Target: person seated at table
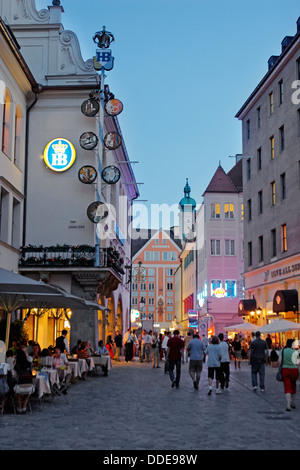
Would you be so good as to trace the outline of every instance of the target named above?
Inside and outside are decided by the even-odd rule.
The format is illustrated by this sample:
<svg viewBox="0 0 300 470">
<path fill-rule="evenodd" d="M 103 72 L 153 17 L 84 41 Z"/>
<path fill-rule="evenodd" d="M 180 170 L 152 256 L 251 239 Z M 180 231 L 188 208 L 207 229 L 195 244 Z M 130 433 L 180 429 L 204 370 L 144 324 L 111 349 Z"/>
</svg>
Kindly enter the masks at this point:
<svg viewBox="0 0 300 470">
<path fill-rule="evenodd" d="M 110 355 L 108 350 L 107 349 L 104 345 L 103 340 L 100 340 L 98 343 L 98 345 L 96 351 L 97 355 L 102 356 L 108 356 Z M 101 366 L 104 374 L 102 375 L 107 376 L 108 374 L 108 368 L 107 364 Z"/>
<path fill-rule="evenodd" d="M 18 345 L 17 341 L 13 340 L 12 343 L 12 345 L 8 350 L 12 352 L 14 357 L 15 355 L 16 357 L 17 348 L 18 350 Z"/>
<path fill-rule="evenodd" d="M 88 351 L 89 351 L 89 355 L 92 356 L 92 354 L 96 353 L 95 352 L 90 343 L 89 342 L 88 340 L 86 343 Z"/>
<path fill-rule="evenodd" d="M 77 352 L 82 342 L 80 339 L 78 339 L 76 344 L 72 349 L 72 354 L 77 354 Z"/>
<path fill-rule="evenodd" d="M 82 342 L 77 351 L 77 357 L 80 359 L 86 359 L 90 357 L 90 354 L 87 346 L 87 342 L 83 341 L 85 342 Z"/>
<path fill-rule="evenodd" d="M 98 343 L 98 345 L 96 351 L 97 355 L 101 355 L 99 356 L 105 355 L 109 355 L 109 353 L 107 349 L 104 345 L 103 340 L 100 340 Z"/>
<path fill-rule="evenodd" d="M 50 352 L 48 348 L 44 348 L 41 352 L 41 356 L 42 358 L 45 357 L 49 357 L 51 356 Z"/>
<path fill-rule="evenodd" d="M 57 369 L 59 377 L 60 383 L 60 388 L 62 392 L 62 393 L 66 394 L 67 392 L 67 388 L 70 376 L 70 374 L 65 374 L 65 369 L 67 369 L 68 365 L 68 361 L 65 353 L 62 353 L 58 345 L 54 348 L 55 352 L 53 356 L 53 367 Z"/>
<path fill-rule="evenodd" d="M 59 347 L 55 347 L 54 351 L 55 351 L 54 355 L 53 356 L 53 367 L 57 368 L 60 367 L 67 367 L 68 365 L 68 361 L 66 356 L 65 353 L 61 353 L 61 351 Z"/>
<path fill-rule="evenodd" d="M 42 367 L 42 362 L 41 349 L 38 343 L 36 343 L 36 342 L 32 344 L 32 351 L 29 355 L 31 358 L 32 356 L 32 369 L 38 371 L 36 370 L 40 370 Z"/>
<path fill-rule="evenodd" d="M 18 379 L 17 373 L 15 370 L 16 359 L 15 358 L 12 351 L 8 350 L 6 353 L 6 363 L 7 363 L 9 367 L 7 375 L 7 383 L 9 387 L 9 396 L 13 398 L 14 392 L 14 387 L 17 383 L 17 377 Z"/>
<path fill-rule="evenodd" d="M 16 353 L 16 363 L 14 368 L 17 373 L 18 378 L 16 388 L 19 385 L 25 384 L 32 383 L 33 377 L 32 379 L 31 366 L 32 358 L 28 356 L 26 352 L 27 346 L 27 340 L 22 340 L 18 345 Z M 29 399 L 29 394 L 25 395 L 16 392 L 16 396 L 17 412 L 20 413 L 26 413 L 27 406 Z"/>
</svg>

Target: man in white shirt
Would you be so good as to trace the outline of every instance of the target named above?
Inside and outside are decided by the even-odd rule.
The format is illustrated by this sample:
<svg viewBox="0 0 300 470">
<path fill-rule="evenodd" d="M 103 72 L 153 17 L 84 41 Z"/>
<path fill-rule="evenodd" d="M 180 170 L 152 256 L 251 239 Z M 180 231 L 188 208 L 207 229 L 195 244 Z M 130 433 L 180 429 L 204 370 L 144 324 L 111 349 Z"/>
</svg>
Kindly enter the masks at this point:
<svg viewBox="0 0 300 470">
<path fill-rule="evenodd" d="M 125 348 L 125 361 L 127 362 L 132 360 L 133 358 L 133 344 L 134 340 L 131 331 L 130 327 L 125 334 L 123 339 L 123 343 Z"/>
</svg>

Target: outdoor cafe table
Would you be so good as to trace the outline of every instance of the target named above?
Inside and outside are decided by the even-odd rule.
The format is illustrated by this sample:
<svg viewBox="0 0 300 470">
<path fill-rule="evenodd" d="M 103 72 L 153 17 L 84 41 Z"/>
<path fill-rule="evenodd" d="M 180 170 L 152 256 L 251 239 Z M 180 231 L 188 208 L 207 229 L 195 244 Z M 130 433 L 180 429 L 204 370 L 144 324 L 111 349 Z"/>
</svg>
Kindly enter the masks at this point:
<svg viewBox="0 0 300 470">
<path fill-rule="evenodd" d="M 34 378 L 33 382 L 38 394 L 38 399 L 42 399 L 40 398 L 45 394 L 51 394 L 51 390 L 48 375 L 45 378 L 45 372 L 41 372 L 43 373 L 37 373 L 37 374 Z"/>
<path fill-rule="evenodd" d="M 111 356 L 109 355 L 102 356 L 104 355 L 100 356 L 93 356 L 94 365 L 97 366 L 107 366 L 107 370 L 110 370 L 112 367 Z"/>
<path fill-rule="evenodd" d="M 79 368 L 81 375 L 88 372 L 89 371 L 89 367 L 87 362 L 86 359 L 78 359 L 79 367 Z"/>
<path fill-rule="evenodd" d="M 81 377 L 81 374 L 79 364 L 77 360 L 68 359 L 68 363 L 70 368 L 72 372 L 72 376 L 75 378 L 77 377 Z"/>
<path fill-rule="evenodd" d="M 60 380 L 59 382 L 59 377 L 57 369 L 43 367 L 41 370 L 41 372 L 46 372 L 48 375 L 51 386 L 55 385 L 55 384 L 59 386 Z"/>
<path fill-rule="evenodd" d="M 93 357 L 89 357 L 88 359 L 87 357 L 87 362 L 89 367 L 89 371 L 92 371 L 93 370 L 95 366 Z"/>
</svg>

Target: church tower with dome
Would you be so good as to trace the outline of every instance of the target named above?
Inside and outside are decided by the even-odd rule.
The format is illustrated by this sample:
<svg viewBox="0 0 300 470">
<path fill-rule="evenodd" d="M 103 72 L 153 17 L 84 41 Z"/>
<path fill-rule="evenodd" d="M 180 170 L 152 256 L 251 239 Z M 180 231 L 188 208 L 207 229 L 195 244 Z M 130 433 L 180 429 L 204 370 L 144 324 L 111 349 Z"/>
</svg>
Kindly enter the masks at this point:
<svg viewBox="0 0 300 470">
<path fill-rule="evenodd" d="M 186 180 L 186 184 L 184 188 L 184 196 L 179 203 L 179 225 L 180 235 L 182 242 L 190 242 L 195 240 L 196 235 L 195 228 L 196 206 L 196 201 L 190 196 L 191 188 L 188 182 L 188 177 Z"/>
</svg>

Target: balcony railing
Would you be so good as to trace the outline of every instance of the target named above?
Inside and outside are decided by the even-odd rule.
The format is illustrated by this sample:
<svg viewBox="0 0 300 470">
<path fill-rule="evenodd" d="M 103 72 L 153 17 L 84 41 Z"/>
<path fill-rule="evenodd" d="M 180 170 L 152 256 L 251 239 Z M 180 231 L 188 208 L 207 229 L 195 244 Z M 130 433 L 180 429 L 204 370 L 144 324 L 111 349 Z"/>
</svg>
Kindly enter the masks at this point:
<svg viewBox="0 0 300 470">
<path fill-rule="evenodd" d="M 111 268 L 120 275 L 125 274 L 124 267 L 124 261 L 121 257 L 118 251 L 111 247 L 107 248 L 99 248 L 99 265 L 96 267 L 96 250 L 95 246 L 87 245 L 81 245 L 73 246 L 69 245 L 43 246 L 37 246 L 29 245 L 24 247 L 21 247 L 20 252 L 19 266 L 22 267 L 77 267 L 86 267 Z"/>
</svg>

